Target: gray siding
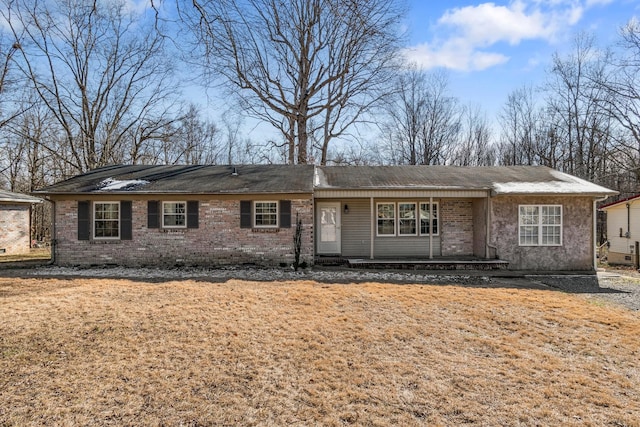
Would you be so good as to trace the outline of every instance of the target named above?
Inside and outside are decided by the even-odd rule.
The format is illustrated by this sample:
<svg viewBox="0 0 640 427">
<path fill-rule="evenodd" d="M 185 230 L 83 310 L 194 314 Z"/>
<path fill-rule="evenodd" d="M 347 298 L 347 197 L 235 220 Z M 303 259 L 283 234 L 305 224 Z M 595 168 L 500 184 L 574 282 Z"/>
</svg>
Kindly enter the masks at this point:
<svg viewBox="0 0 640 427">
<path fill-rule="evenodd" d="M 342 256 L 349 257 L 364 257 L 368 258 L 370 253 L 370 230 L 371 226 L 370 201 L 367 199 L 356 199 L 342 201 L 342 205 L 347 204 L 349 208 L 349 213 L 342 213 Z"/>
<path fill-rule="evenodd" d="M 417 236 L 399 237 L 375 237 L 375 250 L 374 257 L 379 258 L 411 257 L 422 258 L 429 258 L 429 236 Z M 433 256 L 440 256 L 441 253 L 440 236 L 433 236 Z"/>
<path fill-rule="evenodd" d="M 343 213 L 341 217 L 342 225 L 341 239 L 342 256 L 347 257 L 369 258 L 370 254 L 371 217 L 370 204 L 370 199 L 346 199 L 341 201 L 341 206 L 343 210 L 346 203 L 349 208 L 349 213 Z M 428 258 L 429 254 L 429 236 L 385 237 L 375 237 L 375 227 L 374 229 L 374 257 L 386 258 L 403 257 Z M 441 253 L 439 236 L 433 236 L 433 256 L 439 256 Z M 410 201 L 425 201 L 422 199 Z M 396 202 L 403 199 L 394 199 Z M 322 201 L 332 201 L 324 199 Z"/>
</svg>

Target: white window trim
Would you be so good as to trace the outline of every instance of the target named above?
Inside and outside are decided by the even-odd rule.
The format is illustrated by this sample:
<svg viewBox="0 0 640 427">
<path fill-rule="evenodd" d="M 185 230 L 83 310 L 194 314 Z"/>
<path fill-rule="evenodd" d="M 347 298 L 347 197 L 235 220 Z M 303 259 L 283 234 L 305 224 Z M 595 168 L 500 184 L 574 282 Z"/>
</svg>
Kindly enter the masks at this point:
<svg viewBox="0 0 640 427">
<path fill-rule="evenodd" d="M 162 228 L 173 229 L 183 229 L 187 228 L 187 203 L 186 201 L 182 201 L 176 200 L 178 201 L 162 201 L 162 208 L 161 212 L 162 222 Z M 184 225 L 165 225 L 165 204 L 171 204 L 169 203 L 177 204 L 175 203 L 180 203 L 184 204 L 185 208 L 185 221 Z"/>
<path fill-rule="evenodd" d="M 252 220 L 254 228 L 266 229 L 271 228 L 279 228 L 280 222 L 280 203 L 275 200 L 257 200 L 252 202 L 253 203 L 252 210 L 252 216 L 253 216 Z M 276 208 L 275 217 L 276 215 L 276 220 L 274 225 L 257 225 L 256 219 L 258 214 L 257 212 L 256 205 L 259 203 L 271 203 L 275 204 Z"/>
<path fill-rule="evenodd" d="M 92 228 L 91 233 L 95 240 L 121 240 L 121 207 L 119 201 L 94 201 L 92 205 Z M 118 237 L 99 237 L 95 235 L 96 227 L 96 204 L 111 204 L 118 205 Z"/>
<path fill-rule="evenodd" d="M 377 202 L 376 205 L 376 213 L 375 211 L 376 221 L 375 225 L 376 229 L 376 237 L 393 237 L 397 236 L 397 228 L 398 224 L 397 217 L 397 202 Z M 385 218 L 379 218 L 378 215 L 380 205 L 393 205 L 394 217 L 393 219 L 394 223 L 394 230 L 393 234 L 379 234 L 379 220 L 385 220 Z"/>
<path fill-rule="evenodd" d="M 518 205 L 518 244 L 522 247 L 558 247 L 563 246 L 564 223 L 563 214 L 563 205 L 555 204 L 526 204 Z M 542 244 L 542 227 L 544 226 L 542 223 L 542 207 L 560 207 L 560 224 L 553 224 L 552 226 L 560 227 L 560 244 Z M 525 225 L 521 224 L 521 207 L 538 207 L 538 221 L 537 228 L 538 226 L 538 244 L 523 244 L 521 238 L 521 232 L 522 226 L 535 226 L 537 225 Z"/>
<path fill-rule="evenodd" d="M 419 220 L 418 229 L 421 236 L 439 236 L 440 232 L 440 217 L 439 202 L 435 201 L 431 204 L 437 207 L 435 210 L 437 214 L 436 220 L 437 228 L 437 233 L 422 233 L 422 229 L 421 224 L 422 219 L 420 205 L 425 204 L 429 204 L 429 201 L 422 201 L 418 203 L 418 212 Z M 430 230 L 432 230 L 432 224 L 430 224 Z M 430 215 L 432 212 L 430 209 Z"/>
<path fill-rule="evenodd" d="M 419 203 L 411 201 L 412 202 L 397 202 L 397 235 L 402 237 L 411 236 L 418 236 L 419 232 L 420 221 L 419 218 L 420 214 L 418 209 L 419 207 Z M 400 223 L 402 219 L 400 216 L 400 204 L 408 204 L 414 206 L 414 216 L 413 220 L 415 221 L 415 233 L 401 233 L 401 225 Z"/>
</svg>

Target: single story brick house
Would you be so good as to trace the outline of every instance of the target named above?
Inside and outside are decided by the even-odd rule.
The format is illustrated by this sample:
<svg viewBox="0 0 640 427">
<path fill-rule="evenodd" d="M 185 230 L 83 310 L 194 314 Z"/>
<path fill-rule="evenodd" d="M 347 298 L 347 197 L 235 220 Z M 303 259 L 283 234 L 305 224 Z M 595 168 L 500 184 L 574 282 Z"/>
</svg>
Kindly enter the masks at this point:
<svg viewBox="0 0 640 427">
<path fill-rule="evenodd" d="M 291 263 L 294 256 L 293 240 L 297 217 L 302 227 L 301 258 L 309 263 L 320 262 L 324 259 L 416 261 L 501 260 L 506 268 L 517 270 L 570 270 L 593 271 L 595 255 L 594 233 L 595 203 L 617 192 L 545 167 L 364 166 L 262 165 L 223 166 L 133 166 L 104 167 L 53 185 L 37 192 L 54 202 L 55 261 L 59 264 L 187 265 L 214 265 L 248 263 L 266 264 Z"/>
<path fill-rule="evenodd" d="M 42 199 L 23 194 L 2 190 L 0 190 L 0 254 L 12 255 L 28 253 L 31 247 L 31 207 L 33 204 L 42 203 Z"/>
<path fill-rule="evenodd" d="M 640 265 L 639 259 L 638 248 L 640 245 L 640 194 L 600 206 L 601 210 L 607 213 L 606 227 L 607 231 L 607 239 L 609 246 L 607 259 L 610 264 L 631 265 Z"/>
</svg>

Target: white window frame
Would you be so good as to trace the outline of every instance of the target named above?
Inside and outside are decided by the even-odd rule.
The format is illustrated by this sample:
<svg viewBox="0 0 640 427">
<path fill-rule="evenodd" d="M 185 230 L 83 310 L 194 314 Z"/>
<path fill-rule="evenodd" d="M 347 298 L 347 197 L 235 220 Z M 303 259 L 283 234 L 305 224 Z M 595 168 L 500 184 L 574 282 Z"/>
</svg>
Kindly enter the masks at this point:
<svg viewBox="0 0 640 427">
<path fill-rule="evenodd" d="M 187 201 L 162 201 L 162 210 L 161 214 L 162 218 L 162 228 L 175 229 L 182 229 L 187 227 Z M 184 204 L 184 225 L 169 225 L 165 224 L 165 217 L 167 214 L 165 211 L 165 206 L 171 204 Z M 168 215 L 179 215 L 177 214 L 172 214 L 172 213 Z"/>
<path fill-rule="evenodd" d="M 432 233 L 433 227 L 433 219 L 431 218 L 427 219 L 430 221 L 429 226 L 429 233 L 423 233 L 422 230 L 422 219 L 423 221 L 421 205 L 425 204 L 429 205 L 431 203 L 428 201 L 421 201 L 418 205 L 418 212 L 419 218 L 418 229 L 421 236 L 428 236 L 430 235 L 435 236 L 439 236 L 440 228 L 440 219 L 439 202 L 435 201 L 432 204 L 435 209 L 435 217 L 437 233 Z M 430 217 L 433 212 L 432 206 L 430 206 L 429 213 Z"/>
<path fill-rule="evenodd" d="M 419 223 L 418 216 L 419 218 L 418 206 L 418 202 L 397 202 L 397 232 L 398 236 L 417 236 L 419 231 L 418 229 Z M 413 205 L 413 209 L 414 217 L 405 219 L 402 218 L 400 212 L 400 205 Z M 401 233 L 401 227 L 403 220 L 414 220 L 414 233 Z"/>
<path fill-rule="evenodd" d="M 92 230 L 93 238 L 97 240 L 120 240 L 121 236 L 121 207 L 119 201 L 95 201 L 92 205 L 92 215 L 93 219 L 92 224 Z M 118 236 L 96 236 L 96 223 L 102 221 L 113 221 L 113 219 L 106 220 L 102 219 L 97 220 L 96 209 L 98 205 L 118 205 L 118 216 L 117 220 L 118 224 Z"/>
<path fill-rule="evenodd" d="M 376 237 L 392 237 L 396 236 L 397 225 L 397 221 L 396 202 L 376 202 Z M 393 218 L 383 218 L 379 217 L 379 205 L 393 205 Z M 380 223 L 381 219 L 382 221 L 389 220 L 393 220 L 393 233 L 385 234 L 380 234 Z"/>
<path fill-rule="evenodd" d="M 536 247 L 540 246 L 547 247 L 558 247 L 563 245 L 563 205 L 537 204 L 535 205 L 518 205 L 518 240 L 519 246 L 530 247 Z M 559 217 L 560 220 L 559 224 L 545 224 L 543 220 L 543 213 L 542 215 L 543 208 L 560 208 Z M 543 243 L 543 231 L 544 227 L 550 227 L 559 228 L 559 243 Z M 538 208 L 537 219 L 537 224 L 522 224 L 523 217 L 522 210 L 524 207 L 529 208 Z M 537 229 L 537 243 L 523 243 L 522 239 L 523 235 L 522 231 L 523 227 L 531 227 Z"/>
<path fill-rule="evenodd" d="M 278 201 L 270 200 L 259 200 L 253 202 L 253 217 L 252 219 L 254 228 L 278 228 L 279 226 L 280 207 Z M 258 204 L 275 204 L 275 214 L 268 213 L 268 214 L 261 213 L 264 215 L 275 215 L 275 224 L 265 224 L 267 225 L 257 223 L 258 210 L 257 208 Z"/>
</svg>

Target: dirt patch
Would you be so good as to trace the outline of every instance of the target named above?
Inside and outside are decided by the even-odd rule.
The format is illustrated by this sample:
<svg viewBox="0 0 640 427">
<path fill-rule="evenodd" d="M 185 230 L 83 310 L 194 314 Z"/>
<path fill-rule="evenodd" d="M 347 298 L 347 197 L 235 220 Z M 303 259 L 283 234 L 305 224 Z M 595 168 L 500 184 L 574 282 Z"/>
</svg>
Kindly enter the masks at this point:
<svg viewBox="0 0 640 427">
<path fill-rule="evenodd" d="M 377 283 L 340 285 L 306 280 L 263 282 L 233 280 L 217 283 L 193 280 L 167 281 L 160 283 L 114 279 L 60 279 L 0 277 L 0 425 L 50 424 L 111 425 L 433 425 L 640 425 L 640 372 L 637 367 L 640 320 L 632 312 L 554 290 L 416 283 L 401 286 Z"/>
</svg>

